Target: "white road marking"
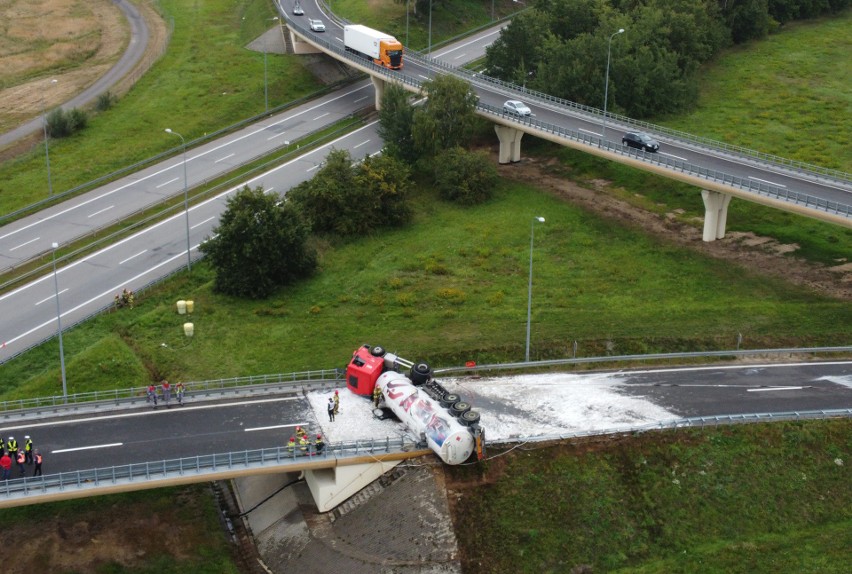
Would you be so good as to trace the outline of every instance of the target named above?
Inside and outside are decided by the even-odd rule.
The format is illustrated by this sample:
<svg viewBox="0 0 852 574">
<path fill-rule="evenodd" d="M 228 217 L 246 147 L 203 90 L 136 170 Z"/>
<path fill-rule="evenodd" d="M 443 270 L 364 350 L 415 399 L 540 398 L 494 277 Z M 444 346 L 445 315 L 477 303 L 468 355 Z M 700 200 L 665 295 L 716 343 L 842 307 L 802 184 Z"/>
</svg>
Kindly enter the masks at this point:
<svg viewBox="0 0 852 574">
<path fill-rule="evenodd" d="M 777 183 L 762 179 L 750 176 L 748 178 L 753 180 L 758 181 L 782 188 L 786 188 L 786 186 L 782 184 Z"/>
<path fill-rule="evenodd" d="M 109 443 L 111 444 L 96 445 L 81 447 L 65 449 L 55 450 L 51 451 L 51 454 L 65 453 L 70 452 L 105 448 L 121 446 L 124 444 L 122 443 Z"/>
<path fill-rule="evenodd" d="M 271 426 L 248 428 L 244 429 L 244 432 L 248 432 L 268 430 L 282 428 L 292 427 L 304 425 L 306 426 L 309 424 L 305 422 L 299 422 L 301 423 L 296 423 L 284 424 Z"/>
<path fill-rule="evenodd" d="M 178 180 L 179 178 L 176 177 L 162 184 L 156 186 L 156 189 L 159 189 L 169 184 Z"/>
<path fill-rule="evenodd" d="M 271 140 L 279 137 L 285 135 L 286 132 L 283 132 L 283 131 L 279 133 L 274 135 L 267 138 L 267 142 Z"/>
<path fill-rule="evenodd" d="M 34 304 L 37 306 L 56 297 L 56 295 L 54 294 L 50 296 Z M 65 289 L 59 292 L 60 295 L 65 292 L 68 291 L 68 288 Z"/>
<path fill-rule="evenodd" d="M 440 58 L 452 52 L 466 47 L 470 45 L 481 41 L 484 39 L 494 35 L 500 34 L 501 30 L 496 30 L 482 36 L 478 36 L 470 41 L 455 47 L 449 49 L 444 52 L 433 54 L 432 58 Z"/>
<path fill-rule="evenodd" d="M 307 170 L 305 171 L 310 172 L 319 168 L 319 165 L 313 165 L 313 166 L 307 169 Z"/>
<path fill-rule="evenodd" d="M 370 142 L 371 140 L 368 139 L 354 146 L 353 145 L 353 149 L 356 149 Z"/>
<path fill-rule="evenodd" d="M 40 239 L 40 237 L 36 237 L 36 238 L 9 249 L 10 252 L 15 250 L 21 247 L 23 247 Z"/>
<path fill-rule="evenodd" d="M 86 217 L 91 218 L 111 209 L 115 206 L 111 205 L 107 207 L 91 214 Z"/>
<path fill-rule="evenodd" d="M 119 262 L 119 266 L 131 260 L 140 255 L 141 255 L 148 251 L 145 249 Z"/>
<path fill-rule="evenodd" d="M 312 119 L 311 121 L 315 121 L 330 115 L 331 114 L 327 112 L 325 113 L 320 115 Z"/>
<path fill-rule="evenodd" d="M 228 155 L 214 161 L 214 163 L 218 163 L 225 160 L 230 158 L 236 155 L 235 153 L 232 153 Z"/>
<path fill-rule="evenodd" d="M 353 101 L 355 102 L 352 103 L 357 103 L 363 100 L 369 99 L 368 98 L 368 96 L 364 96 L 364 97 L 359 98 Z"/>
<path fill-rule="evenodd" d="M 215 215 L 214 217 L 210 217 L 189 228 L 193 230 L 198 227 L 203 225 L 214 219 L 215 219 Z"/>
<path fill-rule="evenodd" d="M 664 155 L 665 156 L 674 158 L 683 161 L 690 161 L 686 158 L 685 158 L 668 153 L 662 152 L 660 152 L 660 155 Z"/>
<path fill-rule="evenodd" d="M 578 131 L 587 133 L 601 137 L 601 135 L 600 133 L 585 129 L 581 128 L 578 128 Z"/>
<path fill-rule="evenodd" d="M 774 391 L 797 390 L 801 390 L 805 387 L 799 386 L 794 386 L 792 387 L 775 387 L 763 388 L 747 389 L 747 392 L 764 392 Z"/>
<path fill-rule="evenodd" d="M 458 55 L 453 58 L 455 60 L 462 58 L 466 56 L 466 53 L 463 53 Z"/>
<path fill-rule="evenodd" d="M 716 365 L 718 366 L 684 367 L 667 369 L 665 368 L 642 370 L 618 371 L 612 373 L 615 375 L 628 376 L 636 374 L 651 374 L 675 372 L 708 371 L 706 370 L 731 370 L 755 368 L 754 366 L 740 365 Z M 809 362 L 791 363 L 765 364 L 759 366 L 759 370 L 783 367 L 797 367 L 818 365 L 821 366 L 852 365 L 852 361 L 836 361 L 832 362 L 827 362 L 807 363 Z"/>
<path fill-rule="evenodd" d="M 427 76 L 420 74 L 418 74 L 419 77 L 425 80 L 430 80 L 431 78 Z"/>
<path fill-rule="evenodd" d="M 10 427 L 0 430 L 0 434 L 17 430 L 22 432 L 26 429 L 44 427 L 51 427 L 59 425 L 114 419 L 126 418 L 182 412 L 193 410 L 202 410 L 234 406 L 239 406 L 271 402 L 281 402 L 286 401 L 299 400 L 299 397 L 282 397 L 278 398 L 265 399 L 235 402 L 193 406 L 184 404 L 184 406 L 173 409 L 161 409 L 155 410 L 147 406 L 143 412 L 133 412 L 114 415 L 109 415 L 90 417 L 79 419 L 69 419 L 42 423 L 28 424 L 17 427 Z"/>
</svg>

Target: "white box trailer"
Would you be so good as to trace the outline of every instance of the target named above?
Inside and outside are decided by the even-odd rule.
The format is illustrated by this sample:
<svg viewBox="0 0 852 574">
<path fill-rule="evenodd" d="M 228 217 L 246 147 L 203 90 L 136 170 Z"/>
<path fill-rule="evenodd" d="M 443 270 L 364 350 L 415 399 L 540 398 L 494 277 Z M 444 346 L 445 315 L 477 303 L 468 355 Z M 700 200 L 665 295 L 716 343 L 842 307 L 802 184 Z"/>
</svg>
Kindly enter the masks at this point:
<svg viewBox="0 0 852 574">
<path fill-rule="evenodd" d="M 397 39 L 387 34 L 362 25 L 346 25 L 344 29 L 344 46 L 347 51 L 358 54 L 376 64 L 393 69 L 402 69 L 403 46 Z"/>
</svg>

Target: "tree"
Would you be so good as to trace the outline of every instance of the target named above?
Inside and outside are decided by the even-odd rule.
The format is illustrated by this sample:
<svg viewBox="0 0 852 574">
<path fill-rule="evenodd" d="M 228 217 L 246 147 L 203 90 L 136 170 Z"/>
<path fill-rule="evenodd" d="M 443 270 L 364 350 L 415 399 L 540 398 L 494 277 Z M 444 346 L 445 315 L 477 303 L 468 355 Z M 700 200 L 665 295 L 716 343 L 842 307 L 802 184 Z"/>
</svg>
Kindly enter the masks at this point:
<svg viewBox="0 0 852 574">
<path fill-rule="evenodd" d="M 473 152 L 457 147 L 441 153 L 436 159 L 435 171 L 436 175 L 435 180 L 436 186 L 441 196 L 445 199 L 466 205 L 472 205 L 484 202 L 492 197 L 492 191 L 498 180 L 498 175 L 491 159 L 485 154 L 481 152 Z"/>
<path fill-rule="evenodd" d="M 388 84 L 384 92 L 379 113 L 379 122 L 378 133 L 385 143 L 384 153 L 411 164 L 417 159 L 417 155 L 412 136 L 412 129 L 414 118 L 414 108 L 409 101 L 409 93 L 401 86 L 397 84 Z"/>
<path fill-rule="evenodd" d="M 312 274 L 317 264 L 316 254 L 307 245 L 309 228 L 296 205 L 273 194 L 266 194 L 260 186 L 253 190 L 246 186 L 229 199 L 213 237 L 207 239 L 200 247 L 215 270 L 214 290 L 234 296 L 258 299 L 268 296 L 277 288 Z"/>
<path fill-rule="evenodd" d="M 439 75 L 435 79 L 423 82 L 422 90 L 427 99 L 423 105 L 416 109 L 412 129 L 413 142 L 421 158 L 432 159 L 442 150 L 464 145 L 469 141 L 476 121 L 475 109 L 478 98 L 471 89 L 468 82 L 449 75 Z"/>
</svg>

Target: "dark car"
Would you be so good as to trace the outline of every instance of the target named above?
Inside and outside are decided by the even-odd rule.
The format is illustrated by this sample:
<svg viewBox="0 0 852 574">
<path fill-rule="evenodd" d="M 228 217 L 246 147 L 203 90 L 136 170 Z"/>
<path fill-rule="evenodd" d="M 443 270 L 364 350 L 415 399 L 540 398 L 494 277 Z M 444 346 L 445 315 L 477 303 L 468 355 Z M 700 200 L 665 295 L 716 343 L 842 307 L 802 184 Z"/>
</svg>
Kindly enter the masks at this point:
<svg viewBox="0 0 852 574">
<path fill-rule="evenodd" d="M 622 144 L 634 148 L 641 149 L 647 152 L 656 152 L 660 149 L 660 143 L 647 134 L 642 132 L 627 132 L 622 139 Z"/>
</svg>

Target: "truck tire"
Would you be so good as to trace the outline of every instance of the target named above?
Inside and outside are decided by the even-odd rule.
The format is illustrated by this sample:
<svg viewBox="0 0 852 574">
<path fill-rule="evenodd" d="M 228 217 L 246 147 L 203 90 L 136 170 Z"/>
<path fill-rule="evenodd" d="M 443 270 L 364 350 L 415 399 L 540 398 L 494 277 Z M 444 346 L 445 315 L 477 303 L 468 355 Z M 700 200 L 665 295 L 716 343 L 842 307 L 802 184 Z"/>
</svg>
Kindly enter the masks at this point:
<svg viewBox="0 0 852 574">
<path fill-rule="evenodd" d="M 411 367 L 410 374 L 410 378 L 414 385 L 418 386 L 427 383 L 432 376 L 432 371 L 428 364 L 423 362 L 417 363 Z"/>
<path fill-rule="evenodd" d="M 451 406 L 451 414 L 455 417 L 459 417 L 466 412 L 470 411 L 471 407 L 470 403 L 463 401 L 458 401 Z"/>
<path fill-rule="evenodd" d="M 454 404 L 461 401 L 461 397 L 457 394 L 453 393 L 447 393 L 440 401 L 441 406 L 445 408 L 450 408 Z"/>
<path fill-rule="evenodd" d="M 480 419 L 480 413 L 476 411 L 468 410 L 459 417 L 459 421 L 461 425 L 468 426 L 472 426 L 479 423 Z"/>
<path fill-rule="evenodd" d="M 386 350 L 383 347 L 379 346 L 373 346 L 370 352 L 372 356 L 378 357 L 382 357 L 386 354 Z"/>
</svg>

